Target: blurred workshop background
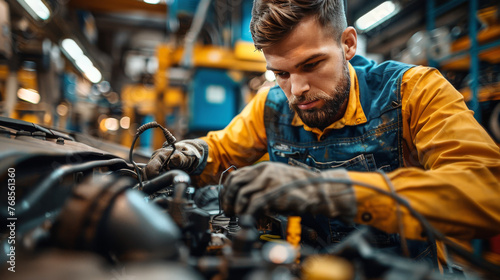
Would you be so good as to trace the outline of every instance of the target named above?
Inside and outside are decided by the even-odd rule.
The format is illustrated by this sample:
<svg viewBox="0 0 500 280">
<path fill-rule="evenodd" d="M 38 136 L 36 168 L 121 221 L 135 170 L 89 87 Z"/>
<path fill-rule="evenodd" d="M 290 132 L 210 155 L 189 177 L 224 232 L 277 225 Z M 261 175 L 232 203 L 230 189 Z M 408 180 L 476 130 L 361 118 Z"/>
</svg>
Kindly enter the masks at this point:
<svg viewBox="0 0 500 280">
<path fill-rule="evenodd" d="M 0 0 L 0 112 L 2 116 L 23 120 L 59 129 L 78 132 L 129 147 L 138 126 L 154 120 L 171 130 L 178 139 L 189 138 L 204 135 L 207 131 L 221 129 L 236 115 L 260 88 L 274 84 L 272 73 L 266 73 L 264 56 L 254 48 L 249 30 L 252 0 L 4 0 Z M 358 52 L 378 61 L 392 59 L 410 63 L 428 65 L 438 68 L 465 97 L 476 117 L 499 143 L 500 135 L 500 1 L 458 0 L 450 1 L 428 0 L 402 0 L 380 1 L 349 0 L 347 4 L 348 23 L 356 27 L 360 40 Z M 138 149 L 148 152 L 160 147 L 164 137 L 151 130 L 141 137 Z"/>
</svg>

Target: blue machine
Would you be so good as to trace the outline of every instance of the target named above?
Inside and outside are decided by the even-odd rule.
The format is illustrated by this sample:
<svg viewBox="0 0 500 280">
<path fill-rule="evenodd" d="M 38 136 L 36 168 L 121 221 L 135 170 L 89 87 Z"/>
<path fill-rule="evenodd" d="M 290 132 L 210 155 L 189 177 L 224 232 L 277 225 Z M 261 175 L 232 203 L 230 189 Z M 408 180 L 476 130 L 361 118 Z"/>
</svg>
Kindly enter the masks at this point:
<svg viewBox="0 0 500 280">
<path fill-rule="evenodd" d="M 192 86 L 189 91 L 189 107 L 191 115 L 189 125 L 190 130 L 199 131 L 218 130 L 224 128 L 238 112 L 239 92 L 239 85 L 228 75 L 226 70 L 215 69 L 199 68 L 194 76 Z"/>
</svg>

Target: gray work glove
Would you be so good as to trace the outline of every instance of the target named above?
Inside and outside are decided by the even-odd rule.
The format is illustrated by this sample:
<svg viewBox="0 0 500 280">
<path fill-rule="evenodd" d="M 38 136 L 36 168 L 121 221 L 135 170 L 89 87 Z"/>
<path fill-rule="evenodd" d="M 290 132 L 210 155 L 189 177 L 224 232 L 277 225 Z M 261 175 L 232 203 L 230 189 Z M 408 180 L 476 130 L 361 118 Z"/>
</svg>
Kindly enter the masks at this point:
<svg viewBox="0 0 500 280">
<path fill-rule="evenodd" d="M 334 169 L 321 172 L 313 172 L 302 168 L 274 162 L 264 162 L 253 166 L 242 168 L 230 173 L 223 185 L 222 196 L 222 206 L 226 215 L 256 214 L 262 212 L 273 212 L 293 214 L 298 215 L 307 213 L 312 214 L 321 214 L 331 218 L 338 217 L 347 221 L 353 220 L 357 211 L 355 195 L 350 183 L 350 179 L 345 169 Z M 343 183 L 327 182 L 319 182 L 325 178 L 337 179 Z M 301 181 L 303 184 L 294 184 L 295 181 Z M 304 180 L 309 182 L 304 184 Z"/>
<path fill-rule="evenodd" d="M 172 155 L 173 148 L 165 142 L 162 147 L 154 152 L 146 166 L 144 171 L 146 179 L 151 179 L 159 175 L 161 172 L 173 169 L 179 169 L 184 171 L 189 174 L 197 175 L 202 171 L 206 164 L 208 153 L 208 146 L 206 142 L 200 139 L 181 140 L 175 144 L 176 149 Z M 168 163 L 165 162 L 172 153 Z"/>
</svg>

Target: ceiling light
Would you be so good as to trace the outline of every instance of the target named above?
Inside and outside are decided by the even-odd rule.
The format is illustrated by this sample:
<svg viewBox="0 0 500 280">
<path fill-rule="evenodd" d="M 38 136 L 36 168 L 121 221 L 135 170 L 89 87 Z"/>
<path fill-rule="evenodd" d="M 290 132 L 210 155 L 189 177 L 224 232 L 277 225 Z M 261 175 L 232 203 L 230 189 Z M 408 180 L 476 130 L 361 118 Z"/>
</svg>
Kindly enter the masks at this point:
<svg viewBox="0 0 500 280">
<path fill-rule="evenodd" d="M 102 79 L 102 75 L 98 69 L 95 67 L 93 66 L 87 69 L 82 69 L 84 75 L 93 83 L 97 83 L 101 81 Z"/>
<path fill-rule="evenodd" d="M 142 0 L 146 3 L 151 4 L 159 4 L 160 2 L 160 0 Z"/>
<path fill-rule="evenodd" d="M 29 14 L 34 18 L 38 20 L 43 20 L 43 21 L 47 20 L 50 16 L 51 14 L 49 9 L 45 3 L 43 1 L 39 0 L 18 0 L 18 1 Z"/>
<path fill-rule="evenodd" d="M 61 46 L 64 52 L 68 57 L 85 76 L 93 83 L 99 83 L 102 79 L 102 75 L 98 69 L 94 66 L 92 61 L 85 55 L 79 45 L 72 39 L 67 38 L 61 42 Z"/>
<path fill-rule="evenodd" d="M 86 56 L 84 55 L 83 54 L 80 58 L 76 59 L 75 63 L 82 71 L 88 69 L 92 67 L 93 65 L 92 61 Z"/>
<path fill-rule="evenodd" d="M 34 104 L 38 104 L 40 101 L 40 97 L 39 93 L 35 90 L 31 89 L 20 88 L 17 93 L 18 98 L 20 98 L 20 99 L 28 102 Z"/>
<path fill-rule="evenodd" d="M 61 44 L 62 47 L 65 52 L 75 61 L 82 56 L 83 56 L 83 52 L 82 50 L 74 40 L 70 39 L 64 39 Z"/>
<path fill-rule="evenodd" d="M 386 1 L 379 5 L 378 6 L 359 18 L 355 23 L 356 27 L 362 31 L 367 31 L 372 28 L 380 24 L 396 14 L 400 10 L 400 6 L 392 1 Z"/>
</svg>

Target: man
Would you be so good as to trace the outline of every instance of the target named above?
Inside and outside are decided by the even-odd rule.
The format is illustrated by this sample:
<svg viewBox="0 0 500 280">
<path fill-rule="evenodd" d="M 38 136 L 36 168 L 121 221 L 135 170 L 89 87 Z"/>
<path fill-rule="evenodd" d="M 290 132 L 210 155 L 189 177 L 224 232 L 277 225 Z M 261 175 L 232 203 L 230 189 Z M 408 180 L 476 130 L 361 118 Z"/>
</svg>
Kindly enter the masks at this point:
<svg viewBox="0 0 500 280">
<path fill-rule="evenodd" d="M 227 215 L 273 211 L 315 216 L 304 219 L 304 223 L 310 223 L 326 242 L 337 242 L 351 229 L 334 218 L 372 226 L 388 233 L 404 233 L 407 239 L 422 240 L 425 232 L 418 220 L 401 206 L 399 219 L 396 201 L 376 190 L 394 193 L 408 201 L 412 208 L 427 218 L 432 225 L 448 236 L 463 240 L 486 238 L 500 233 L 500 149 L 476 121 L 459 93 L 435 69 L 392 62 L 378 64 L 359 56 L 355 56 L 357 40 L 356 29 L 347 26 L 342 1 L 334 0 L 255 0 L 252 14 L 251 31 L 256 48 L 264 53 L 268 69 L 275 73 L 278 86 L 257 95 L 237 117 L 223 130 L 210 133 L 201 139 L 180 141 L 168 165 L 172 168 L 181 168 L 198 175 L 201 184 L 216 183 L 224 170 L 233 165 L 240 169 L 230 174 L 224 184 L 223 205 Z M 171 149 L 163 148 L 156 151 L 146 169 L 148 177 L 156 176 L 162 163 L 171 154 Z M 409 248 L 413 257 L 427 253 L 428 248 L 417 243 Z M 247 167 L 262 157 L 267 152 L 271 161 Z M 380 235 L 392 246 L 390 235 Z"/>
</svg>

